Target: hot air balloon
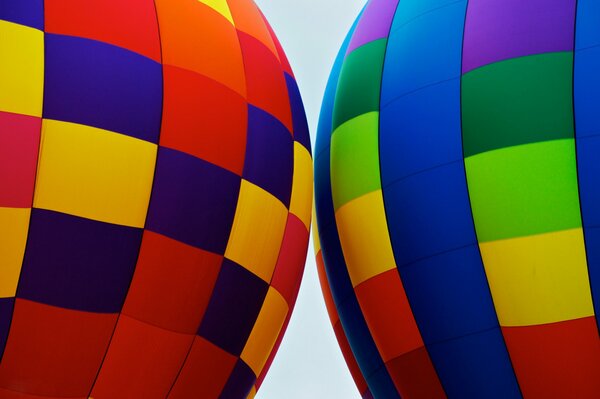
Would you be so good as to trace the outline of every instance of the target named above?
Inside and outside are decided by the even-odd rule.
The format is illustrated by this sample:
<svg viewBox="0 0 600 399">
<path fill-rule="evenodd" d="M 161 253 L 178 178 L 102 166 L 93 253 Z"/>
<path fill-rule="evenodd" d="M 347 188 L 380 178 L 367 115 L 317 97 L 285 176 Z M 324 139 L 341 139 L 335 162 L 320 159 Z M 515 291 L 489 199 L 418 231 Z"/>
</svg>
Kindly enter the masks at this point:
<svg viewBox="0 0 600 399">
<path fill-rule="evenodd" d="M 249 0 L 130 0 L 126 1 L 24 0 L 0 2 L 0 398 L 95 398 L 242 398 L 253 396 L 268 369 L 285 330 L 296 298 L 307 250 L 312 199 L 312 160 L 306 120 L 296 80 L 276 36 L 255 4 Z"/>
<path fill-rule="evenodd" d="M 338 339 L 363 398 L 600 398 L 600 178 L 600 2 L 593 0 L 399 0 L 372 0 L 367 3 L 338 55 L 324 99 L 315 153 L 316 216 L 318 228 L 317 256 L 323 289 Z"/>
</svg>

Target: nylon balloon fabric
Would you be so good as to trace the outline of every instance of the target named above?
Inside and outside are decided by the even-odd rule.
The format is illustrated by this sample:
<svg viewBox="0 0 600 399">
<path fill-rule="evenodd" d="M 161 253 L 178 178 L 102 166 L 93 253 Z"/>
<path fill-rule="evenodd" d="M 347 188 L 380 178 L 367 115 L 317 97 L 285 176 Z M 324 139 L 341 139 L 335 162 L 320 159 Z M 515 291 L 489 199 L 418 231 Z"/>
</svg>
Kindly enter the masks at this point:
<svg viewBox="0 0 600 399">
<path fill-rule="evenodd" d="M 521 1 L 517 0 L 370 0 L 352 28 L 333 67 L 323 103 L 315 153 L 316 252 L 322 287 L 336 335 L 362 398 L 596 398 L 600 396 L 600 233 L 600 172 L 598 168 L 600 121 L 600 2 L 592 0 Z"/>
<path fill-rule="evenodd" d="M 141 0 L 119 1 L 26 0 L 0 2 L 0 399 L 76 398 L 252 398 L 262 381 L 282 338 L 296 300 L 308 244 L 312 199 L 312 165 L 310 144 L 304 109 L 292 70 L 275 35 L 256 5 L 251 0 Z"/>
</svg>

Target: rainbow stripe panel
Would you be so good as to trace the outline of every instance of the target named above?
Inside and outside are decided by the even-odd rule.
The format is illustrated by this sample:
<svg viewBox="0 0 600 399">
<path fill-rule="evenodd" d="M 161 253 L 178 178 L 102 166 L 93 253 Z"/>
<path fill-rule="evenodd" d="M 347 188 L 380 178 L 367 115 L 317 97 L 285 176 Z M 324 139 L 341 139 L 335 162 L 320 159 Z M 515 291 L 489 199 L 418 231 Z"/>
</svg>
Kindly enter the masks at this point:
<svg viewBox="0 0 600 399">
<path fill-rule="evenodd" d="M 322 108 L 315 158 L 315 190 L 318 239 L 317 256 L 325 298 L 340 344 L 363 398 L 596 398 L 600 396 L 600 273 L 600 76 L 600 2 L 593 0 L 370 0 L 358 18 L 340 52 L 330 78 Z"/>
<path fill-rule="evenodd" d="M 296 299 L 307 251 L 312 203 L 312 159 L 306 119 L 296 80 L 273 31 L 251 0 L 138 0 L 118 1 L 22 0 L 0 3 L 0 317 L 0 397 L 4 399 L 227 398 L 251 398 L 260 385 L 280 343 Z"/>
</svg>

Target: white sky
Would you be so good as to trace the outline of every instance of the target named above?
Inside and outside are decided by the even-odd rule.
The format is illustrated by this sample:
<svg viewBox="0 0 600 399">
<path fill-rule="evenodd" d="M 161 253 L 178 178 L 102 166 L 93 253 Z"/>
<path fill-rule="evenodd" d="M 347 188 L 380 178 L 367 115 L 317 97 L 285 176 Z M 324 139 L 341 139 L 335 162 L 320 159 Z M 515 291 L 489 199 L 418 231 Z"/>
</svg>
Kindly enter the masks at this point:
<svg viewBox="0 0 600 399">
<path fill-rule="evenodd" d="M 343 359 L 329 321 L 321 292 L 311 243 L 304 277 L 294 314 L 291 319 L 287 332 L 269 373 L 258 394 L 257 399 L 356 399 L 360 398 Z M 287 54 L 299 84 L 307 113 L 313 145 L 322 97 L 331 66 L 347 32 L 366 0 L 255 0 L 273 27 Z"/>
</svg>

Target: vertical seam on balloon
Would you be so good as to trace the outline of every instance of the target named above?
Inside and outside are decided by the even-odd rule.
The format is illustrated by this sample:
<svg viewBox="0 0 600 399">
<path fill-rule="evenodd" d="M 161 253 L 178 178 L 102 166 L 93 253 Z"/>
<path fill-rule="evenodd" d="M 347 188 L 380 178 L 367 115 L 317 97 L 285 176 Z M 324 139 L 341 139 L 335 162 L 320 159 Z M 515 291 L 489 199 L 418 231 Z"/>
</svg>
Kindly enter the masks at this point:
<svg viewBox="0 0 600 399">
<path fill-rule="evenodd" d="M 388 52 L 388 47 L 390 43 L 390 37 L 394 32 L 393 28 L 395 19 L 402 0 L 400 0 L 394 14 L 387 38 L 383 57 L 379 99 L 379 107 L 377 135 L 378 144 L 378 157 L 380 180 L 381 191 L 384 215 L 388 229 L 387 234 L 392 251 L 396 272 L 400 281 L 404 284 L 398 265 L 390 231 L 389 230 L 390 225 L 386 205 L 381 158 L 381 108 L 384 84 L 385 69 Z M 406 299 L 411 312 L 411 317 L 414 322 L 416 327 L 419 332 L 419 336 L 423 344 L 423 348 L 427 354 L 427 357 L 435 373 L 438 383 L 447 398 L 448 396 L 435 364 L 431 358 L 429 351 L 429 349 L 423 339 L 423 335 L 420 327 L 416 320 L 410 299 L 405 289 L 404 296 Z"/>
<path fill-rule="evenodd" d="M 351 293 L 339 299 L 334 293 L 332 281 L 327 263 L 325 255 L 323 258 L 323 263 L 327 279 L 332 292 L 332 297 L 343 335 L 347 342 L 352 357 L 358 366 L 360 372 L 366 386 L 366 390 L 360 395 L 372 394 L 372 390 L 365 374 L 356 354 L 351 342 L 350 336 L 346 330 L 347 321 L 339 310 L 343 304 L 352 301 L 360 308 L 358 301 L 347 270 L 347 265 L 341 244 L 337 223 L 334 214 L 331 221 L 324 228 L 317 223 L 319 237 L 323 236 L 322 232 L 332 229 L 335 231 L 336 241 L 338 242 L 340 255 L 343 261 L 343 267 L 347 282 L 351 287 Z M 344 44 L 338 53 L 334 65 L 342 58 L 341 64 L 339 68 L 337 79 L 333 88 L 331 116 L 333 116 L 340 78 L 346 56 L 347 49 L 359 23 L 369 3 L 368 1 L 359 14 L 346 37 Z M 371 375 L 376 374 L 381 368 L 385 366 L 368 328 L 364 315 L 359 314 L 354 316 L 360 319 L 361 323 L 366 328 L 369 333 L 369 339 L 376 351 L 382 365 L 378 367 Z M 333 117 L 328 128 L 329 142 L 326 147 L 322 149 L 321 154 L 328 152 L 331 157 L 331 143 L 333 124 Z M 326 171 L 331 180 L 331 164 L 327 162 Z M 326 188 L 333 199 L 332 188 L 330 183 Z M 334 206 L 333 202 L 326 204 L 333 210 Z M 331 75 L 327 87 L 331 82 Z M 321 250 L 322 254 L 327 251 Z M 315 185 L 315 196 L 317 187 Z"/>
<path fill-rule="evenodd" d="M 245 165 L 246 155 L 245 155 L 247 144 L 249 121 L 249 108 L 247 88 L 248 87 L 246 79 L 246 66 L 241 42 L 239 38 L 239 32 L 235 24 L 235 19 L 229 5 L 229 0 L 224 0 L 231 15 L 233 28 L 236 30 L 236 38 L 240 51 L 244 73 L 244 82 L 246 89 L 243 97 L 246 103 L 246 116 L 247 120 L 246 131 L 246 146 L 244 152 L 244 163 Z M 199 321 L 191 343 L 170 387 L 165 396 L 165 399 L 169 398 L 182 372 L 186 365 L 197 338 L 198 338 L 198 331 L 203 321 L 204 315 Z M 232 369 L 228 377 L 219 394 L 220 396 L 231 376 Z M 220 254 L 223 260 L 219 269 L 219 273 L 223 266 L 223 262 L 225 258 L 224 254 Z M 216 284 L 212 286 L 210 298 L 212 297 Z M 240 356 L 236 356 L 236 363 L 241 360 Z M 240 183 L 243 178 L 240 175 Z M 243 174 L 243 170 L 244 166 L 242 166 L 242 176 Z M 238 193 L 238 201 L 239 199 L 240 191 Z M 253 1 L 253 5 L 256 6 Z M 213 343 L 209 341 L 213 346 Z M 220 348 L 218 349 L 222 350 L 224 349 Z"/>
<path fill-rule="evenodd" d="M 573 42 L 572 81 L 572 102 L 573 124 L 573 132 L 575 159 L 575 166 L 577 183 L 579 207 L 584 245 L 584 249 L 586 257 L 587 274 L 589 283 L 590 293 L 592 304 L 594 311 L 594 317 L 596 321 L 596 328 L 600 337 L 600 324 L 598 318 L 598 310 L 595 305 L 593 285 L 591 280 L 589 255 L 587 250 L 588 246 L 583 207 L 581 201 L 581 182 L 579 174 L 579 160 L 577 136 L 576 107 L 575 103 L 576 99 L 575 92 L 576 72 L 575 74 L 576 65 L 577 21 L 579 1 L 575 0 L 574 22 L 573 33 Z"/>
<path fill-rule="evenodd" d="M 363 375 L 363 377 L 366 382 L 368 387 L 370 384 L 370 380 L 382 370 L 384 370 L 386 373 L 399 398 L 401 397 L 389 371 L 386 366 L 386 362 L 383 357 L 383 356 L 371 329 L 365 319 L 365 325 L 372 341 L 376 349 L 381 360 L 381 365 L 374 370 L 368 375 Z M 378 137 L 379 135 L 380 108 L 381 104 L 381 97 L 383 74 L 383 67 L 384 69 L 387 47 L 389 41 L 389 37 L 395 16 L 397 11 L 399 7 L 399 1 L 396 8 L 394 11 L 392 18 L 390 22 L 390 27 L 386 37 L 382 38 L 385 39 L 385 47 L 382 56 L 382 60 L 381 64 L 382 66 L 380 83 L 379 92 L 379 102 L 377 112 L 378 129 L 376 133 Z M 375 39 L 370 42 L 365 43 L 351 51 L 346 50 L 345 59 L 347 59 L 349 55 L 361 47 L 382 39 Z M 359 308 L 361 309 L 360 302 L 356 294 L 356 287 L 353 287 L 353 292 L 356 299 L 358 303 Z M 381 187 L 381 166 L 379 164 L 380 183 Z M 383 199 L 383 189 L 382 192 L 382 201 L 385 214 L 385 205 Z M 342 244 L 340 241 L 342 253 L 345 251 Z M 339 128 L 344 122 L 343 123 L 338 125 Z M 378 139 L 378 147 L 379 145 L 379 136 Z M 353 34 L 353 37 L 356 32 L 356 30 Z M 337 89 L 336 91 L 336 97 L 337 95 Z M 342 67 L 343 70 L 343 64 Z M 337 221 L 336 224 L 337 227 Z"/>
<path fill-rule="evenodd" d="M 467 0 L 467 5 L 465 9 L 465 15 L 463 27 L 463 33 L 461 47 L 460 87 L 460 109 L 461 141 L 461 146 L 463 169 L 469 208 L 474 232 L 477 240 L 476 245 L 481 263 L 481 267 L 486 279 L 487 290 L 493 305 L 493 309 L 498 328 L 505 348 L 509 363 L 511 367 L 515 383 L 519 391 L 521 398 L 523 398 L 523 394 L 521 388 L 513 362 L 501 327 L 489 281 L 483 258 L 479 244 L 479 240 L 477 236 L 477 231 L 473 212 L 467 172 L 464 143 L 463 114 L 463 87 L 462 82 L 465 74 L 462 72 L 464 59 L 464 47 L 465 39 L 468 17 L 468 13 L 470 0 Z"/>
<path fill-rule="evenodd" d="M 2 363 L 3 357 L 11 334 L 12 326 L 18 293 L 19 288 L 23 274 L 23 268 L 29 242 L 29 237 L 31 226 L 31 222 L 33 211 L 33 204 L 35 196 L 35 189 L 38 177 L 39 167 L 43 144 L 42 137 L 43 128 L 44 110 L 45 79 L 46 67 L 46 44 L 45 39 L 46 35 L 45 30 L 45 1 L 42 1 L 42 6 L 43 24 L 42 29 L 43 39 L 43 52 L 44 56 L 43 63 L 44 68 L 43 72 L 42 93 L 42 111 L 40 121 L 37 160 L 36 158 L 35 178 L 32 189 L 31 202 L 29 210 L 29 217 L 27 231 L 27 235 L 25 239 L 25 244 L 21 261 L 21 266 L 13 299 L 12 310 L 10 314 L 10 320 L 6 332 L 4 346 L 0 348 L 0 364 Z"/>
<path fill-rule="evenodd" d="M 158 39 L 158 43 L 160 51 L 161 81 L 161 106 L 159 120 L 159 132 L 156 144 L 156 154 L 150 194 L 148 201 L 148 206 L 144 223 L 144 227 L 141 229 L 140 242 L 137 253 L 136 259 L 129 283 L 127 287 L 120 311 L 118 312 L 116 320 L 105 351 L 87 396 L 91 398 L 92 393 L 100 375 L 106 359 L 113 343 L 113 339 L 121 319 L 122 312 L 128 296 L 137 268 L 145 231 L 149 211 L 153 192 L 154 192 L 154 183 L 156 179 L 156 174 L 158 163 L 158 159 L 160 147 L 160 137 L 162 130 L 162 121 L 164 109 L 164 70 L 162 48 L 162 44 L 158 14 L 155 0 L 151 0 L 154 8 L 155 13 Z"/>
</svg>

